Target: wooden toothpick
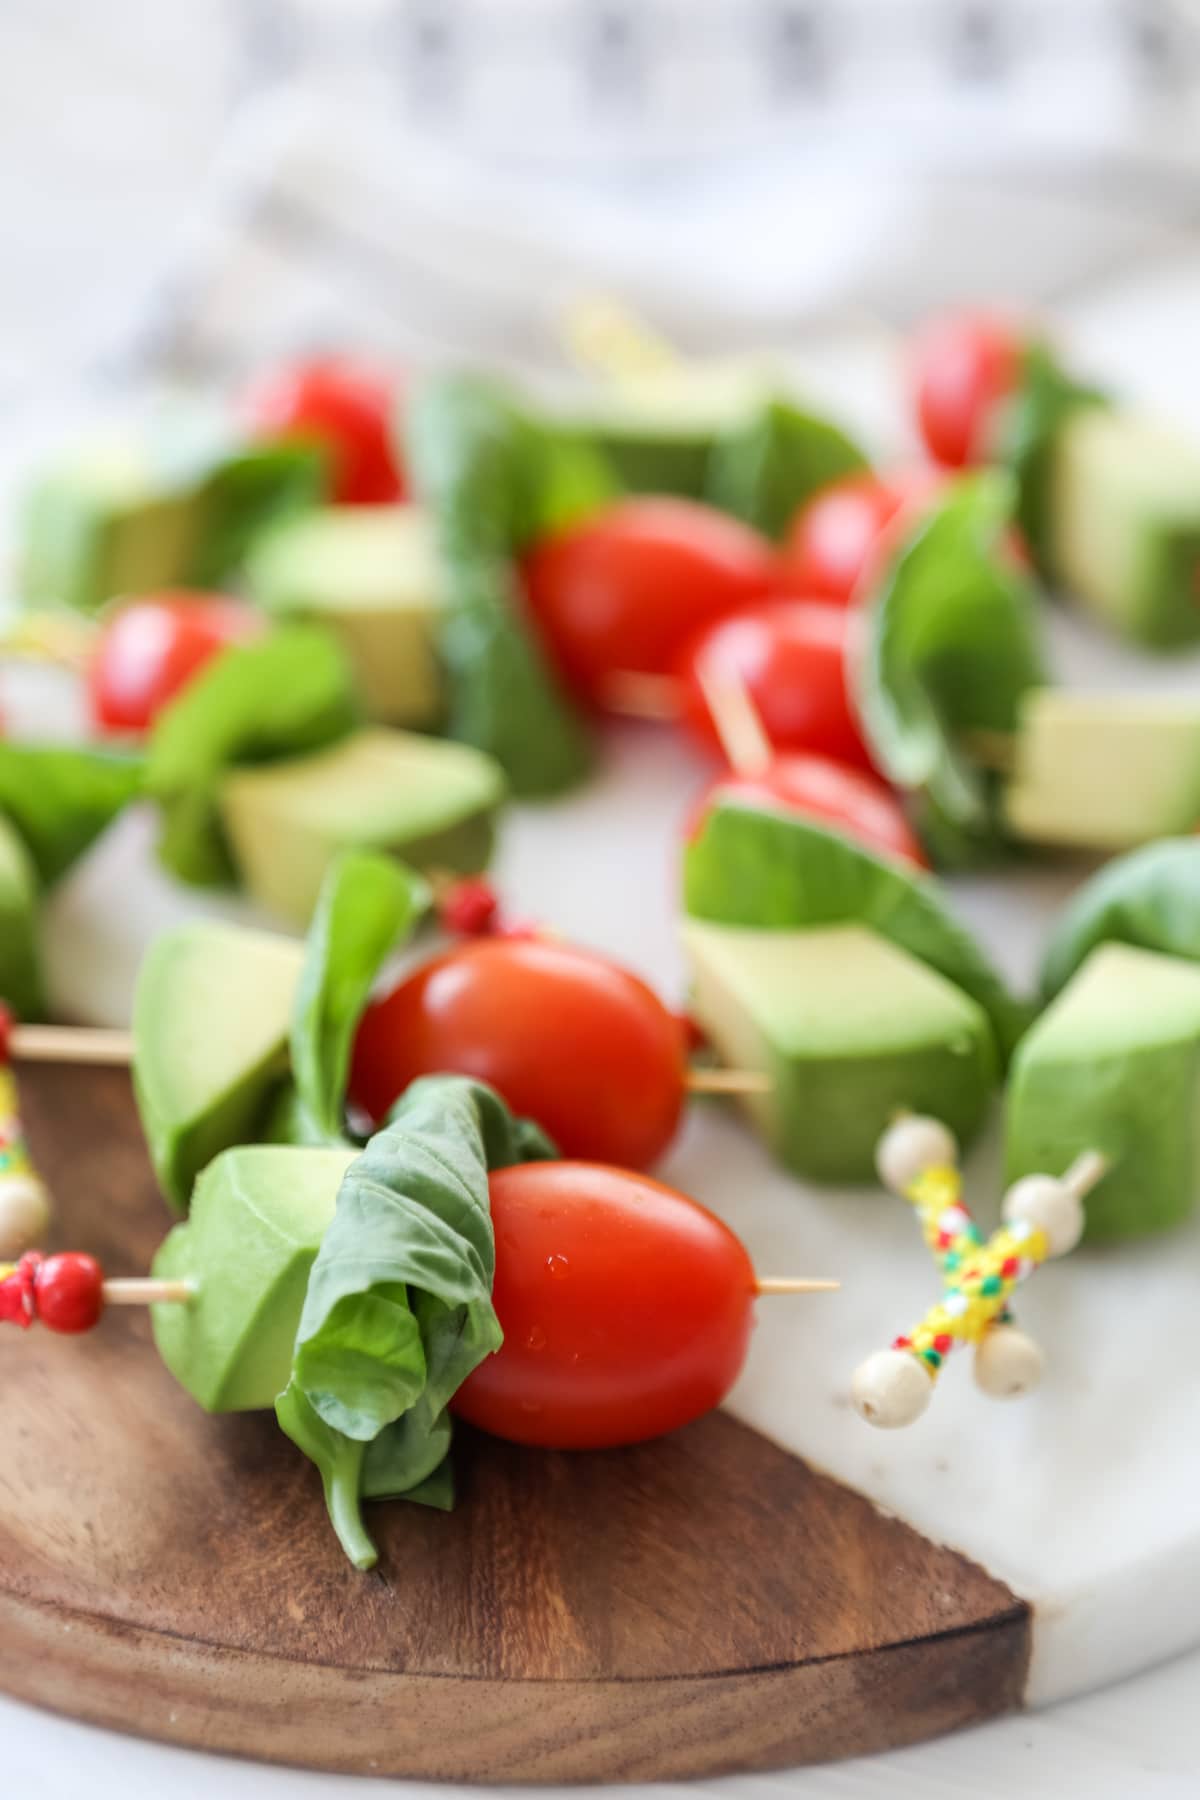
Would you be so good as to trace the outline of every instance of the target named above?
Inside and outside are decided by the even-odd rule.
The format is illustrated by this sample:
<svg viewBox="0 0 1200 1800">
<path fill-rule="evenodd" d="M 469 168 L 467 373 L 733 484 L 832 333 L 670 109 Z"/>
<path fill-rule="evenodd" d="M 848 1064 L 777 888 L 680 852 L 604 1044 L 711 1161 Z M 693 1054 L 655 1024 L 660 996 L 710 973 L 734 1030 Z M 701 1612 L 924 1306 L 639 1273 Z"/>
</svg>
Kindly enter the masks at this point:
<svg viewBox="0 0 1200 1800">
<path fill-rule="evenodd" d="M 10 1033 L 9 1050 L 15 1060 L 44 1063 L 68 1063 L 115 1066 L 128 1065 L 133 1057 L 133 1035 L 126 1030 L 48 1025 L 15 1025 Z"/>
<path fill-rule="evenodd" d="M 727 669 L 718 673 L 706 667 L 702 658 L 697 658 L 696 674 L 723 751 L 732 769 L 742 776 L 760 776 L 768 770 L 775 758 L 775 754 L 748 686 L 741 674 Z"/>
<path fill-rule="evenodd" d="M 752 1070 L 715 1067 L 696 1067 L 688 1069 L 685 1081 L 690 1092 L 703 1094 L 756 1095 L 770 1093 L 773 1085 L 771 1078 L 766 1072 Z"/>
<path fill-rule="evenodd" d="M 680 684 L 674 677 L 632 670 L 619 670 L 611 673 L 603 683 L 601 702 L 605 711 L 636 719 L 661 723 L 674 723 L 680 715 L 682 697 Z"/>
<path fill-rule="evenodd" d="M 777 1296 L 839 1291 L 842 1284 L 837 1279 L 813 1278 L 774 1278 L 766 1277 L 756 1279 L 755 1291 L 758 1296 Z"/>
<path fill-rule="evenodd" d="M 104 1280 L 102 1291 L 105 1304 L 116 1306 L 148 1306 L 156 1304 L 187 1304 L 195 1297 L 196 1287 L 191 1281 L 133 1277 Z"/>
</svg>

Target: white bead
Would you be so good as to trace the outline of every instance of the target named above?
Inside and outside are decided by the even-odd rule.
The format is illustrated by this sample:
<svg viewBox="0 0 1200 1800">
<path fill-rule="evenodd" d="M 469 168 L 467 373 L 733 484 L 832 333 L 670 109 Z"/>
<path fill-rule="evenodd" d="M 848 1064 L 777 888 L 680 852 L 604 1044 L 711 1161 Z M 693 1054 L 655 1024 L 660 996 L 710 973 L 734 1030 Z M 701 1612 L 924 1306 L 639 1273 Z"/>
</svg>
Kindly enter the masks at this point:
<svg viewBox="0 0 1200 1800">
<path fill-rule="evenodd" d="M 1056 1178 L 1041 1174 L 1033 1174 L 1020 1179 L 1008 1190 L 1003 1203 L 1003 1216 L 1008 1223 L 1024 1222 L 1043 1231 L 1047 1239 L 1049 1254 L 1053 1257 L 1064 1255 L 1076 1246 L 1082 1235 L 1085 1219 L 1083 1204 L 1077 1195 Z"/>
<path fill-rule="evenodd" d="M 852 1386 L 853 1403 L 860 1416 L 869 1423 L 880 1428 L 898 1428 L 911 1424 L 925 1411 L 931 1396 L 933 1383 L 915 1357 L 904 1351 L 889 1349 L 874 1353 L 856 1371 Z"/>
<path fill-rule="evenodd" d="M 997 1324 L 990 1329 L 976 1346 L 973 1365 L 975 1381 L 982 1391 L 995 1398 L 1015 1398 L 1033 1391 L 1041 1381 L 1044 1365 L 1043 1353 L 1035 1341 L 1013 1324 Z"/>
<path fill-rule="evenodd" d="M 50 1222 L 50 1209 L 47 1194 L 41 1183 L 31 1176 L 0 1177 L 0 1261 L 11 1261 L 39 1243 L 44 1238 Z"/>
<path fill-rule="evenodd" d="M 894 1193 L 902 1194 L 915 1179 L 929 1168 L 957 1164 L 959 1152 L 955 1137 L 940 1121 L 928 1116 L 908 1115 L 898 1119 L 884 1132 L 877 1145 L 875 1159 L 877 1172 L 884 1185 Z"/>
</svg>

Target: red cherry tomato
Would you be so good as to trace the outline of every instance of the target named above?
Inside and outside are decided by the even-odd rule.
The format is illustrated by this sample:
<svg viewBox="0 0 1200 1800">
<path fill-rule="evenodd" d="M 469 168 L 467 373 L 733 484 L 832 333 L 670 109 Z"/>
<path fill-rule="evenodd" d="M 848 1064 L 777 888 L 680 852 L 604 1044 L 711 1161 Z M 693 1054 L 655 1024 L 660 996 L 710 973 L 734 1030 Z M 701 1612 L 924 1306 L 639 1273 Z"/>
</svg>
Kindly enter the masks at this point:
<svg viewBox="0 0 1200 1800">
<path fill-rule="evenodd" d="M 381 504 L 403 499 L 406 485 L 392 440 L 397 402 L 395 377 L 375 366 L 348 358 L 331 356 L 289 365 L 263 378 L 248 394 L 245 405 L 250 430 L 258 439 L 310 439 L 325 444 L 330 454 L 332 499 L 341 504 Z"/>
<path fill-rule="evenodd" d="M 777 600 L 717 623 L 686 648 L 675 669 L 681 685 L 681 720 L 705 748 L 722 748 L 705 696 L 705 682 L 729 674 L 742 679 L 772 745 L 779 750 L 808 750 L 869 771 L 874 766 L 848 698 L 846 674 L 847 652 L 856 619 L 845 608 L 820 601 Z"/>
<path fill-rule="evenodd" d="M 915 511 L 934 495 L 944 478 L 935 470 L 917 469 L 894 471 L 886 475 L 866 473 L 846 477 L 823 488 L 806 503 L 793 518 L 779 556 L 777 583 L 800 595 L 848 604 L 863 588 L 879 553 L 881 544 L 900 512 Z"/>
<path fill-rule="evenodd" d="M 868 849 L 924 869 L 930 865 L 895 796 L 877 779 L 819 756 L 782 755 L 761 775 L 724 774 L 712 781 L 688 816 L 687 836 L 696 836 L 712 806 L 727 798 L 739 803 L 792 812 L 836 827 Z"/>
<path fill-rule="evenodd" d="M 35 1295 L 38 1321 L 52 1331 L 70 1335 L 87 1332 L 97 1324 L 103 1311 L 103 1276 L 99 1264 L 90 1256 L 77 1253 L 64 1253 L 49 1257 L 38 1266 L 35 1278 Z"/>
<path fill-rule="evenodd" d="M 172 592 L 129 601 L 109 616 L 103 627 L 89 667 L 87 682 L 91 715 L 98 730 L 134 733 L 146 730 L 157 715 L 218 652 L 230 644 L 246 640 L 263 630 L 261 620 L 251 609 L 219 594 Z"/>
<path fill-rule="evenodd" d="M 467 940 L 414 972 L 366 1010 L 357 1035 L 350 1084 L 351 1101 L 377 1122 L 412 1080 L 430 1073 L 451 1072 L 475 1077 L 494 1086 L 516 1113 L 535 1119 L 566 1155 L 640 1168 L 654 1162 L 675 1134 L 684 1100 L 684 1041 L 678 1019 L 639 978 L 597 954 L 546 940 L 508 937 Z"/>
<path fill-rule="evenodd" d="M 767 541 L 741 522 L 699 503 L 675 498 L 635 498 L 618 502 L 601 514 L 541 541 L 525 560 L 525 584 L 530 607 L 564 678 L 581 696 L 603 706 L 607 680 L 614 672 L 666 673 L 685 640 L 706 625 L 765 596 L 772 582 L 773 554 Z"/>
<path fill-rule="evenodd" d="M 912 380 L 918 424 L 925 443 L 933 459 L 952 468 L 986 461 L 991 453 L 998 408 L 1020 382 L 1023 352 L 1020 338 L 1010 323 L 984 313 L 965 311 L 931 320 L 918 335 L 912 355 Z"/>
<path fill-rule="evenodd" d="M 503 1347 L 474 1371 L 452 1401 L 455 1413 L 486 1430 L 519 1443 L 566 1449 L 599 1448 L 635 1443 L 678 1427 L 719 1405 L 742 1369 L 752 1324 L 755 1275 L 746 1250 L 725 1224 L 688 1197 L 642 1176 L 593 1164 L 564 1162 L 522 1165 L 493 1173 L 489 1186 L 496 1240 L 495 1307 L 505 1335 Z"/>
</svg>

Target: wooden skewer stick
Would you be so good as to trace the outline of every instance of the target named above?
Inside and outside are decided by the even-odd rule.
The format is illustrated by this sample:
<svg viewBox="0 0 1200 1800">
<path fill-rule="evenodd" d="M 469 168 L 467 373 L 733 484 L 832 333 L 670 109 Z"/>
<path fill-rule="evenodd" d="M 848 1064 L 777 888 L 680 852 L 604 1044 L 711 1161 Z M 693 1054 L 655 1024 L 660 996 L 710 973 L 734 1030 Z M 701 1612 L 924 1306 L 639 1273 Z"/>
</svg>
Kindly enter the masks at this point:
<svg viewBox="0 0 1200 1800">
<path fill-rule="evenodd" d="M 188 1304 L 196 1295 L 195 1283 L 185 1280 L 172 1280 L 149 1278 L 117 1278 L 104 1281 L 102 1291 L 106 1306 L 147 1306 L 155 1304 Z"/>
<path fill-rule="evenodd" d="M 755 1292 L 760 1296 L 789 1295 L 839 1291 L 842 1283 L 835 1279 L 811 1278 L 767 1278 L 756 1279 Z"/>
<path fill-rule="evenodd" d="M 17 1060 L 31 1062 L 69 1063 L 116 1066 L 129 1065 L 133 1056 L 133 1035 L 126 1030 L 48 1025 L 17 1025 L 12 1030 L 9 1041 L 10 1054 Z"/>
<path fill-rule="evenodd" d="M 705 667 L 702 659 L 697 659 L 697 676 L 722 748 L 733 770 L 739 775 L 756 776 L 764 774 L 774 760 L 774 752 L 746 682 L 739 673 L 726 670 L 719 673 Z"/>
<path fill-rule="evenodd" d="M 752 1095 L 769 1093 L 772 1089 L 772 1078 L 765 1072 L 750 1070 L 715 1067 L 694 1067 L 687 1070 L 686 1085 L 691 1092 L 705 1094 Z"/>
</svg>

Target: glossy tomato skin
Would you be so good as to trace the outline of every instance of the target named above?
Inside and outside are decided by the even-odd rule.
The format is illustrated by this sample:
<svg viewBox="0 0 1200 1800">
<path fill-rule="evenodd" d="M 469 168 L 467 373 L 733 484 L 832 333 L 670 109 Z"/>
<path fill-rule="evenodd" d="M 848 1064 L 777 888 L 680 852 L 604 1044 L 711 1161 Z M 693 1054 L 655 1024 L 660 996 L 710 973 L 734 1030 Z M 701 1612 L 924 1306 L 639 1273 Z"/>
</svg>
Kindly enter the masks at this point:
<svg viewBox="0 0 1200 1800">
<path fill-rule="evenodd" d="M 494 1300 L 505 1338 L 503 1347 L 473 1372 L 451 1403 L 457 1415 L 501 1437 L 524 1444 L 563 1449 L 593 1449 L 636 1443 L 674 1429 L 719 1405 L 742 1369 L 752 1326 L 755 1276 L 746 1250 L 726 1225 L 689 1198 L 643 1176 L 590 1163 L 525 1164 L 494 1173 L 489 1184 L 496 1245 Z"/>
<path fill-rule="evenodd" d="M 916 514 L 935 494 L 945 478 L 936 470 L 917 468 L 882 473 L 868 472 L 846 477 L 820 490 L 794 515 L 779 554 L 777 586 L 796 594 L 846 605 L 863 594 L 900 516 Z"/>
<path fill-rule="evenodd" d="M 608 679 L 617 672 L 666 673 L 688 636 L 766 595 L 773 577 L 773 553 L 767 541 L 744 524 L 712 508 L 684 499 L 650 497 L 622 500 L 591 518 L 545 539 L 533 548 L 524 564 L 525 587 L 529 605 L 557 666 L 574 691 L 594 705 L 604 706 Z"/>
<path fill-rule="evenodd" d="M 260 617 L 250 608 L 220 594 L 176 591 L 130 600 L 107 617 L 89 663 L 87 683 L 90 714 L 98 730 L 116 733 L 139 733 L 147 730 L 161 710 L 223 649 L 259 634 L 263 628 Z"/>
<path fill-rule="evenodd" d="M 564 1154 L 642 1169 L 656 1160 L 676 1133 L 684 1100 L 685 1046 L 680 1021 L 642 980 L 597 954 L 532 936 L 467 940 L 424 965 L 367 1008 L 358 1032 L 351 1071 L 350 1100 L 377 1122 L 412 1079 L 445 1071 L 474 1077 L 492 1085 L 516 1113 L 536 1120 Z"/>
<path fill-rule="evenodd" d="M 393 416 L 397 403 L 395 378 L 368 362 L 346 357 L 327 356 L 286 365 L 263 378 L 247 395 L 244 409 L 251 432 L 262 440 L 312 440 L 327 447 L 331 464 L 331 498 L 339 504 L 385 504 L 405 498 L 406 482 L 393 445 Z"/>
<path fill-rule="evenodd" d="M 930 864 L 895 795 L 878 779 L 821 757 L 795 754 L 779 756 L 762 775 L 723 774 L 715 779 L 704 791 L 690 813 L 685 831 L 689 839 L 698 833 L 711 807 L 725 799 L 778 811 L 791 812 L 838 829 L 867 849 L 925 870 Z"/>
<path fill-rule="evenodd" d="M 912 382 L 918 426 L 931 457 L 945 466 L 958 468 L 986 461 L 993 452 L 998 409 L 1020 384 L 1024 350 L 1019 334 L 1009 322 L 983 312 L 967 310 L 932 319 L 917 336 L 912 355 Z"/>
<path fill-rule="evenodd" d="M 824 601 L 776 600 L 717 623 L 686 648 L 674 670 L 681 683 L 681 720 L 703 748 L 722 750 L 705 697 L 704 681 L 729 673 L 744 682 L 771 743 L 776 749 L 815 752 L 854 767 L 872 770 L 873 762 L 850 703 L 847 684 L 847 660 L 856 626 L 855 615 Z"/>
</svg>

